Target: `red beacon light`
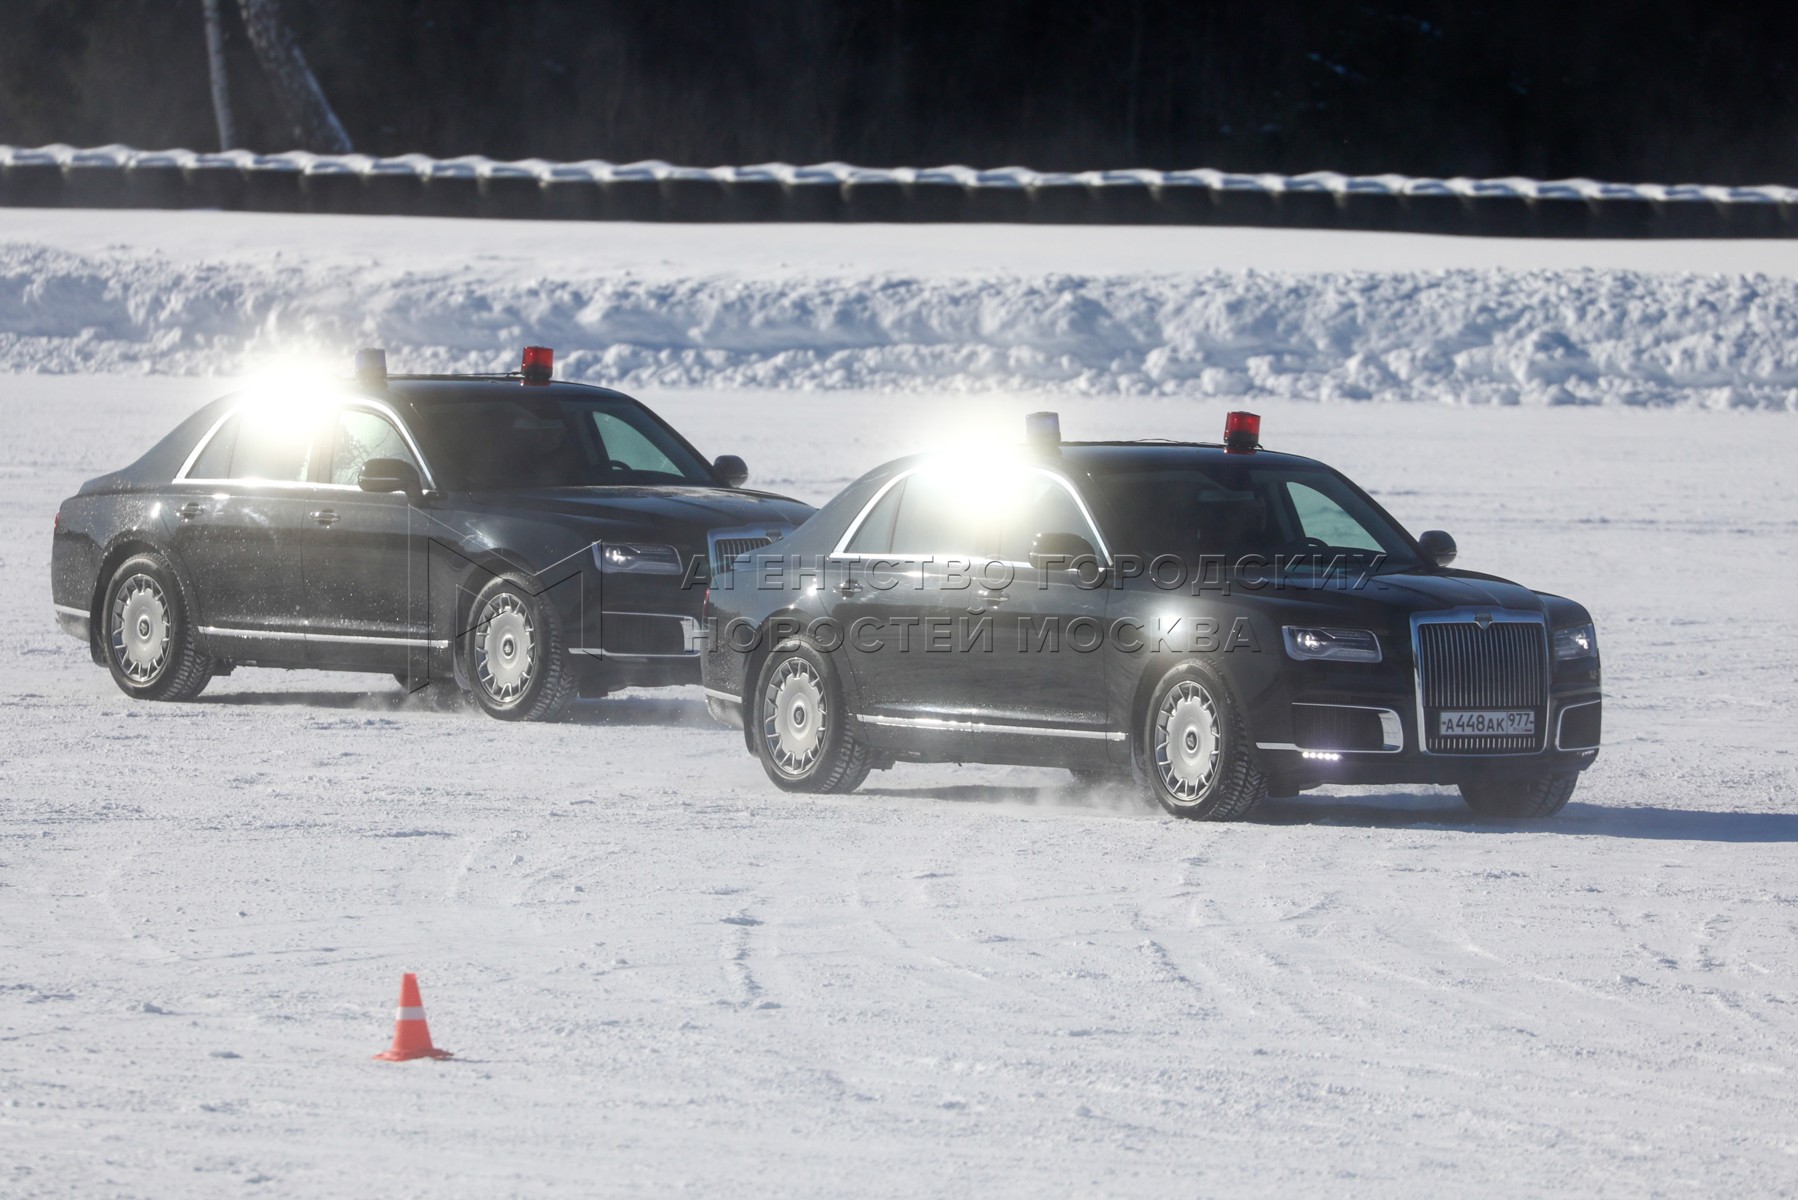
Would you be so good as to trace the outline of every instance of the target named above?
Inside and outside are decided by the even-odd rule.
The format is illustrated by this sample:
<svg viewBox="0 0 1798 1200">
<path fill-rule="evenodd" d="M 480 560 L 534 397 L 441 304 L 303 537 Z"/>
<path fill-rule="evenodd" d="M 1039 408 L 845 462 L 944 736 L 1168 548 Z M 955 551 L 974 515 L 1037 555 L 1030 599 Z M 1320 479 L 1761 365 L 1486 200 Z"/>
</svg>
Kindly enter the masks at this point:
<svg viewBox="0 0 1798 1200">
<path fill-rule="evenodd" d="M 522 383 L 529 386 L 546 386 L 552 381 L 554 352 L 552 348 L 537 346 L 527 346 L 523 352 L 521 371 Z"/>
<path fill-rule="evenodd" d="M 1227 414 L 1224 435 L 1224 442 L 1227 453 L 1251 453 L 1259 449 L 1260 415 L 1245 411 L 1234 411 Z"/>
</svg>

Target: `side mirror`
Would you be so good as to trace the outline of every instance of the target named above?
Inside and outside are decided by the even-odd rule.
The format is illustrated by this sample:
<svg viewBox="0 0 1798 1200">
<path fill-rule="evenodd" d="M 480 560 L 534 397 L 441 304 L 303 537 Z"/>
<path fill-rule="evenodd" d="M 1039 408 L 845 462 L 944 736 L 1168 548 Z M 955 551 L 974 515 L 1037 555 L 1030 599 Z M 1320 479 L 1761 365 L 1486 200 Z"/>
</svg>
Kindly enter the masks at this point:
<svg viewBox="0 0 1798 1200">
<path fill-rule="evenodd" d="M 1095 571 L 1100 570 L 1095 549 L 1089 541 L 1081 535 L 1069 532 L 1040 532 L 1034 537 L 1028 558 L 1032 567 L 1040 571 L 1057 570 L 1080 570 L 1084 577 L 1086 566 Z"/>
<path fill-rule="evenodd" d="M 1434 562 L 1438 567 L 1446 567 L 1454 561 L 1457 555 L 1457 546 L 1452 536 L 1442 530 L 1431 530 L 1423 532 L 1417 541 L 1427 559 Z"/>
<path fill-rule="evenodd" d="M 749 474 L 747 466 L 743 459 L 735 455 L 723 455 L 715 459 L 712 465 L 715 472 L 723 481 L 726 486 L 734 488 L 740 487 L 747 481 Z"/>
<path fill-rule="evenodd" d="M 358 486 L 363 492 L 378 493 L 404 492 L 413 502 L 421 499 L 423 492 L 422 480 L 416 468 L 410 463 L 403 460 L 390 458 L 373 458 L 365 461 L 358 478 Z"/>
</svg>

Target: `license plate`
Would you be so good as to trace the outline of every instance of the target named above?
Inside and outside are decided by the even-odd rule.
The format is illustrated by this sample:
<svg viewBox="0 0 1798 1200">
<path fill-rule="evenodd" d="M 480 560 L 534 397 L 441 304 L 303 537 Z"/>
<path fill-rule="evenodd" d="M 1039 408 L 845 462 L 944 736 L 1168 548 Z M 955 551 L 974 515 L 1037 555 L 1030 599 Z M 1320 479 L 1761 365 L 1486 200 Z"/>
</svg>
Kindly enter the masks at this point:
<svg viewBox="0 0 1798 1200">
<path fill-rule="evenodd" d="M 1535 711 L 1473 710 L 1469 711 L 1443 711 L 1438 714 L 1438 736 L 1527 736 L 1536 733 Z"/>
</svg>

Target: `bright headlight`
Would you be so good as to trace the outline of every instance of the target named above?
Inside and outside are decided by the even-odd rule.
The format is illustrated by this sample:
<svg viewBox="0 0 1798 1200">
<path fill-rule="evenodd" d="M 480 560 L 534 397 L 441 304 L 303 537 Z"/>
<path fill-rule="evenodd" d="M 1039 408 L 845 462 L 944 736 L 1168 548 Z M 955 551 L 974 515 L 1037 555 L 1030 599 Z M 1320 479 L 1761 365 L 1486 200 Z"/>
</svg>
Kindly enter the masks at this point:
<svg viewBox="0 0 1798 1200">
<path fill-rule="evenodd" d="M 1594 625 L 1589 623 L 1555 630 L 1553 636 L 1555 658 L 1560 662 L 1596 656 L 1597 651 Z"/>
<path fill-rule="evenodd" d="M 1323 660 L 1370 663 L 1380 662 L 1382 657 L 1379 641 L 1373 631 L 1319 627 L 1287 627 L 1283 630 L 1286 649 L 1290 657 L 1300 660 Z"/>
<path fill-rule="evenodd" d="M 679 574 L 683 571 L 680 553 L 672 546 L 651 544 L 603 542 L 595 545 L 595 560 L 603 572 L 626 573 Z"/>
</svg>

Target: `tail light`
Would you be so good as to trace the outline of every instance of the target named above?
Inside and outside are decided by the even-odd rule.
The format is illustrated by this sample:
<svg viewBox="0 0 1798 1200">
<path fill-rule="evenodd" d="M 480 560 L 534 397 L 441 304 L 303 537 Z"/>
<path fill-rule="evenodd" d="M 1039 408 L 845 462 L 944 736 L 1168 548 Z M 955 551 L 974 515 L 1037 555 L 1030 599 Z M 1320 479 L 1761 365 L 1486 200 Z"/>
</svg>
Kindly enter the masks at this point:
<svg viewBox="0 0 1798 1200">
<path fill-rule="evenodd" d="M 1224 435 L 1225 449 L 1231 453 L 1251 453 L 1259 448 L 1260 416 L 1252 412 L 1234 411 L 1227 414 Z"/>
<path fill-rule="evenodd" d="M 521 371 L 522 383 L 526 385 L 541 386 L 549 384 L 552 380 L 554 352 L 552 348 L 536 346 L 527 346 L 523 352 Z"/>
</svg>

